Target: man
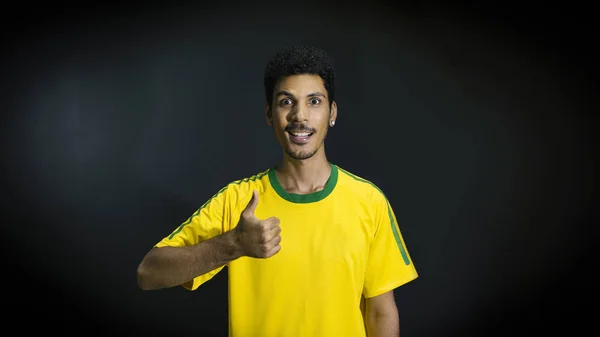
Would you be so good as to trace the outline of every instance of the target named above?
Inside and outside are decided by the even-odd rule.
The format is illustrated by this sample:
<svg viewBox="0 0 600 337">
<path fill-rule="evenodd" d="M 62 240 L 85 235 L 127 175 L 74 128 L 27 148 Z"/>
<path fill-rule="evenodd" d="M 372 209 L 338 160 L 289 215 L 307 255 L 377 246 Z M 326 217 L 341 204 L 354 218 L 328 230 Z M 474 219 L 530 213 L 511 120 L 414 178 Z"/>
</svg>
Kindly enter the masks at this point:
<svg viewBox="0 0 600 337">
<path fill-rule="evenodd" d="M 381 190 L 373 184 L 329 162 L 326 156 L 324 142 L 329 128 L 334 126 L 338 115 L 335 99 L 334 68 L 326 52 L 312 47 L 296 47 L 283 50 L 272 57 L 266 67 L 264 81 L 266 99 L 265 116 L 283 150 L 281 161 L 273 167 L 250 177 L 227 184 L 176 229 L 153 247 L 140 263 L 137 272 L 139 288 L 146 290 L 181 286 L 193 291 L 227 265 L 229 281 L 229 337 L 309 336 L 378 337 L 399 336 L 399 317 L 393 290 L 418 276 L 404 243 L 392 208 Z"/>
</svg>

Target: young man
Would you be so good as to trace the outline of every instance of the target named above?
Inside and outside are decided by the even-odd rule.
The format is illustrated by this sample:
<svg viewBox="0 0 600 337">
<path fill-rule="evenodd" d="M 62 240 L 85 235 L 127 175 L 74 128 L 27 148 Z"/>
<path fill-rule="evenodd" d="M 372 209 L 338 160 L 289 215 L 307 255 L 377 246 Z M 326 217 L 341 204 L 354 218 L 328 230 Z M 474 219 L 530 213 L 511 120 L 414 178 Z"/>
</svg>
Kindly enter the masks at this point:
<svg viewBox="0 0 600 337">
<path fill-rule="evenodd" d="M 227 184 L 176 229 L 153 247 L 140 263 L 137 272 L 139 288 L 146 290 L 180 286 L 193 291 L 209 280 L 225 266 L 229 267 L 229 337 L 311 336 L 380 337 L 399 337 L 399 315 L 392 290 L 418 277 L 402 237 L 393 210 L 382 191 L 373 184 L 329 162 L 326 156 L 324 144 L 328 128 L 333 127 L 338 116 L 334 93 L 334 67 L 325 51 L 310 47 L 295 47 L 278 52 L 267 64 L 264 80 L 266 100 L 265 116 L 283 150 L 281 161 L 273 167 L 250 177 Z"/>
</svg>

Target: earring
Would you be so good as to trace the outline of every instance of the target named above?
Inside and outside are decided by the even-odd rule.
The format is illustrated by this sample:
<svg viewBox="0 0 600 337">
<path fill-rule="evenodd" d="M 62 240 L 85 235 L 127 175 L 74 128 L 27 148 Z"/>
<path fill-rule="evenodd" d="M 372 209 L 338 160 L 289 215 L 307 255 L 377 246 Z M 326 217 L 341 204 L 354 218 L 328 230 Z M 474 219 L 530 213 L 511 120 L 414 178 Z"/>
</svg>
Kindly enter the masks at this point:
<svg viewBox="0 0 600 337">
<path fill-rule="evenodd" d="M 335 124 L 335 120 L 332 120 L 330 124 L 332 128 Z"/>
</svg>

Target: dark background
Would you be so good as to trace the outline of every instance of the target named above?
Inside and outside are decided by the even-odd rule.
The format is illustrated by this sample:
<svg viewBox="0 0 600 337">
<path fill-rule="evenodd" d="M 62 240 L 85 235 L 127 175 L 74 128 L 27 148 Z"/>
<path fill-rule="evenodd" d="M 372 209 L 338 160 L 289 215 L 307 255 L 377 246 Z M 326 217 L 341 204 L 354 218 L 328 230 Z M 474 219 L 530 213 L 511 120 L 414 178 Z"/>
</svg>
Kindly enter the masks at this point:
<svg viewBox="0 0 600 337">
<path fill-rule="evenodd" d="M 33 331 L 92 336 L 227 336 L 227 306 L 226 269 L 194 293 L 178 288 L 143 293 L 136 286 L 136 268 L 146 252 L 227 183 L 269 168 L 280 158 L 280 150 L 263 117 L 262 73 L 267 58 L 282 46 L 308 43 L 327 49 L 336 61 L 339 117 L 327 140 L 327 154 L 332 162 L 379 185 L 390 199 L 420 277 L 395 291 L 401 318 L 402 336 L 522 336 L 556 331 L 571 336 L 594 326 L 595 260 L 592 254 L 598 233 L 592 199 L 595 180 L 592 155 L 597 106 L 596 21 L 590 4 L 536 2 L 463 2 L 447 5 L 427 1 L 330 4 L 280 1 L 271 3 L 147 4 L 122 3 L 118 6 L 90 6 L 54 3 L 50 9 L 27 4 L 4 10 L 2 68 L 2 128 L 3 172 L 2 237 L 5 322 L 23 333 Z"/>
</svg>

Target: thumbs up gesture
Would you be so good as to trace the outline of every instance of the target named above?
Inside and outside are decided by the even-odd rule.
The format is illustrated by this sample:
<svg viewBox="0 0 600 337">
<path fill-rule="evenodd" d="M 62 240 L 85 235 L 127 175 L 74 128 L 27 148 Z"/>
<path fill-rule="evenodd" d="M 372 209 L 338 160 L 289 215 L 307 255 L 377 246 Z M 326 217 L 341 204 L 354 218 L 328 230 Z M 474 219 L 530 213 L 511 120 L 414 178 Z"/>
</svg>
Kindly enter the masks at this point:
<svg viewBox="0 0 600 337">
<path fill-rule="evenodd" d="M 236 234 L 236 239 L 243 256 L 247 256 L 257 258 L 268 258 L 278 253 L 281 248 L 280 244 L 281 240 L 280 231 L 281 233 L 280 220 L 276 217 L 272 217 L 262 220 L 257 218 L 254 213 L 259 201 L 259 199 L 257 191 L 253 191 L 252 197 L 246 207 L 242 212 L 237 227 L 234 229 Z"/>
</svg>

